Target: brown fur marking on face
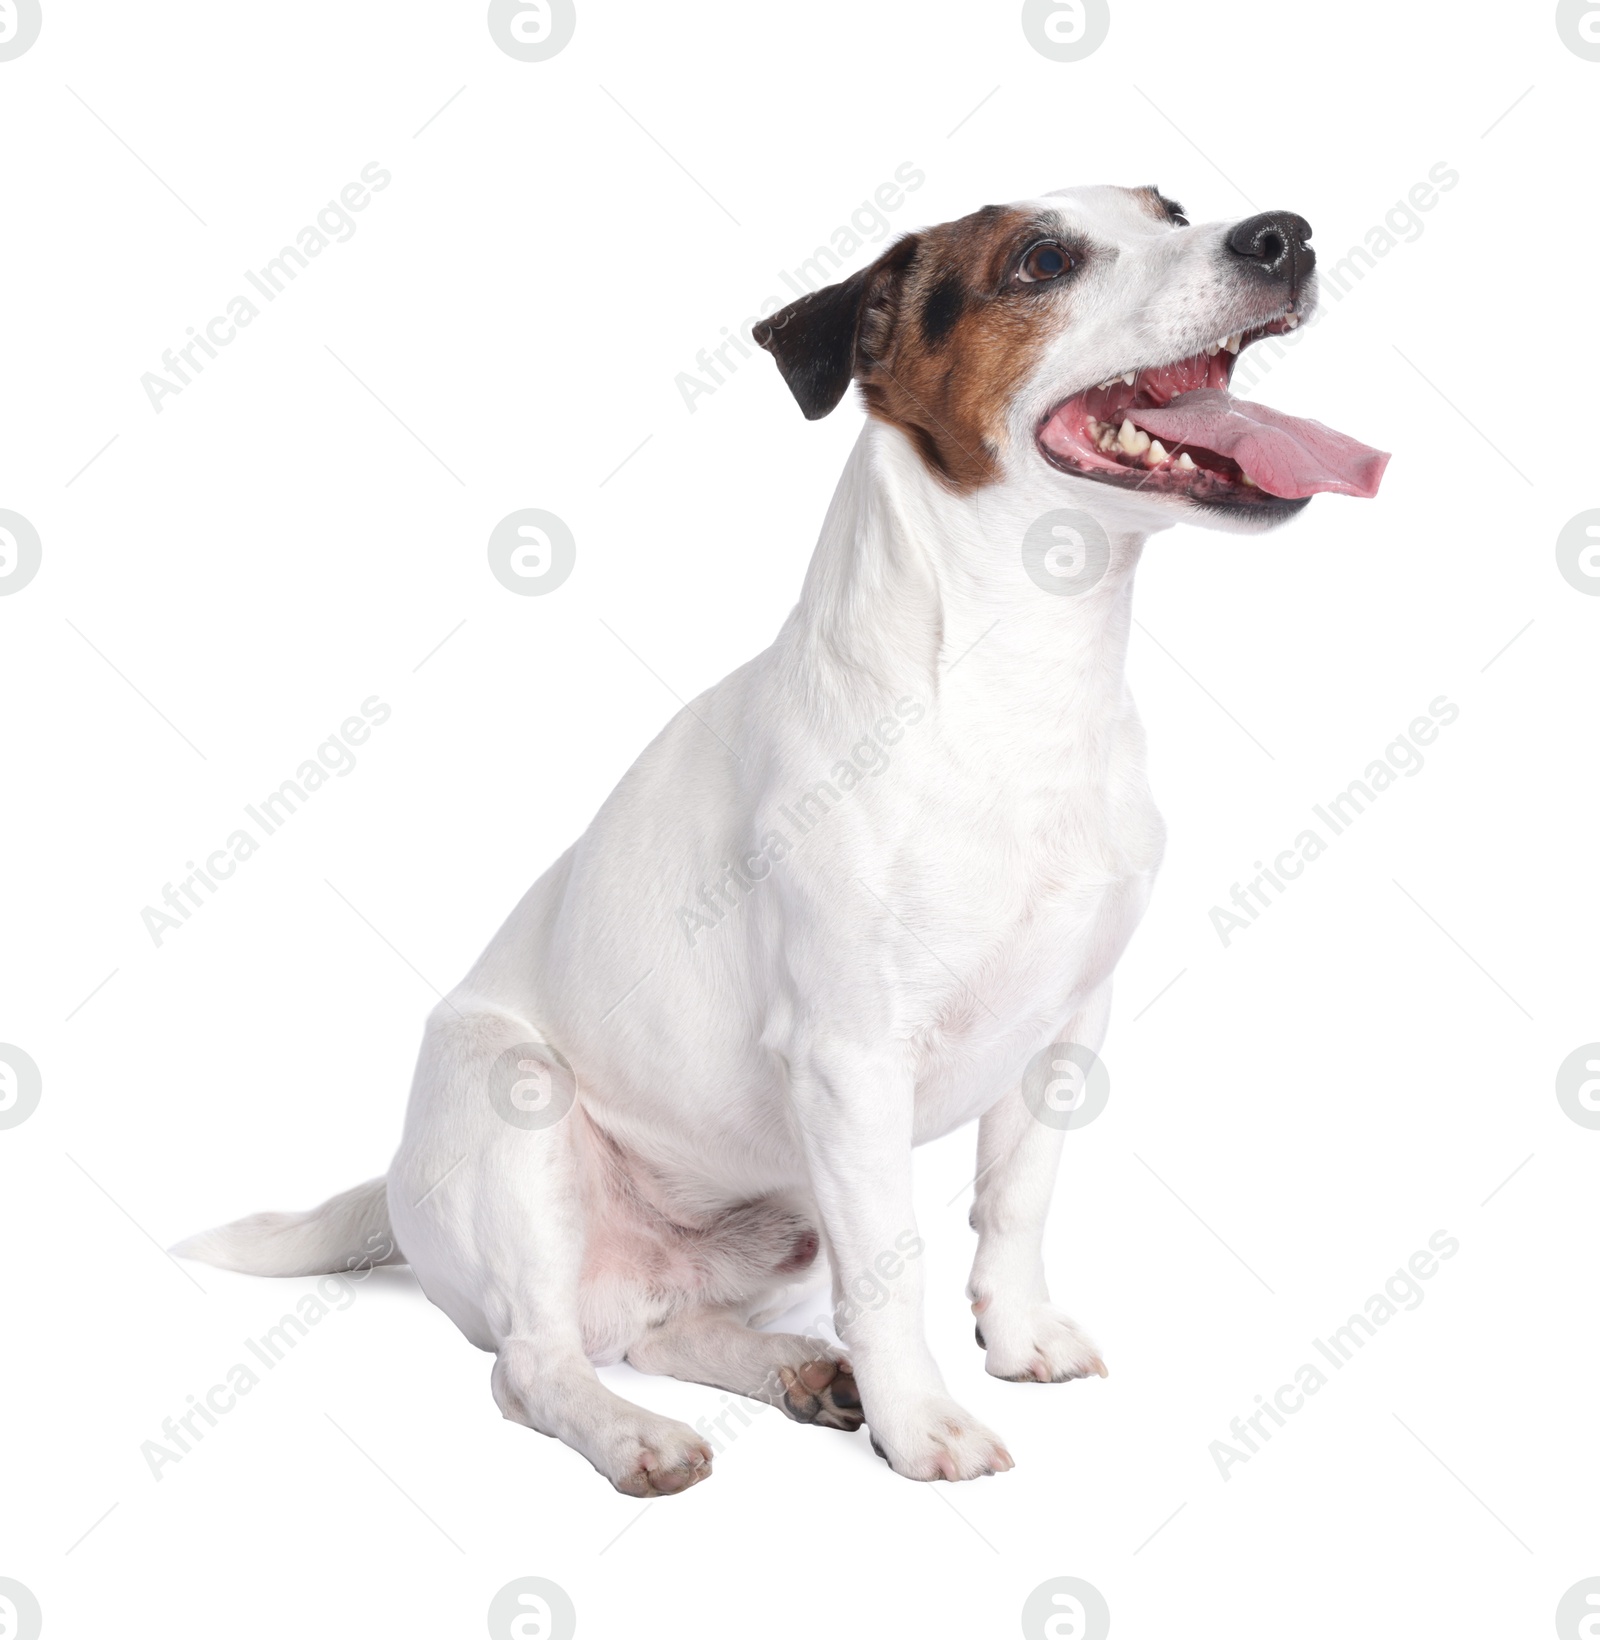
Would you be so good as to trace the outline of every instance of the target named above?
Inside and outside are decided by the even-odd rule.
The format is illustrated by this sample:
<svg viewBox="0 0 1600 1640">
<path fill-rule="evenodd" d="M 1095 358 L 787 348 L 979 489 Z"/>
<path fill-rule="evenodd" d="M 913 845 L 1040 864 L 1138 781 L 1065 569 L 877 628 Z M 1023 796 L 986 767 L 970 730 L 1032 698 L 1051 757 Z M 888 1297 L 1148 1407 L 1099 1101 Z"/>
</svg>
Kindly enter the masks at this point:
<svg viewBox="0 0 1600 1640">
<path fill-rule="evenodd" d="M 894 287 L 864 313 L 860 334 L 862 392 L 870 414 L 905 431 L 929 467 L 958 492 L 974 489 L 997 478 L 999 445 L 1010 400 L 1033 370 L 1041 351 L 1064 321 L 1058 291 L 1013 283 L 1018 256 L 1038 239 L 1060 237 L 1057 227 L 1028 210 L 989 206 L 965 218 L 919 233 L 915 253 Z"/>
<path fill-rule="evenodd" d="M 1164 195 L 1156 185 L 1150 185 L 1140 188 L 1127 190 L 1145 213 L 1169 226 L 1181 227 L 1188 225 L 1183 206 L 1178 202 Z"/>
</svg>

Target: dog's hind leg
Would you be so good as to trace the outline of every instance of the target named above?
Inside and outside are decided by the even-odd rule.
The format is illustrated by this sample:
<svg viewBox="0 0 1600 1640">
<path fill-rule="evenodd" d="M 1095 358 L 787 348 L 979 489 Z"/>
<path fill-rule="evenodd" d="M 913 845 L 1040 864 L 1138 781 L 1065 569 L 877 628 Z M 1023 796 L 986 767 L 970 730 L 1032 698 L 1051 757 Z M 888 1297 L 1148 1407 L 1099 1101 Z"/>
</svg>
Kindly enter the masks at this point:
<svg viewBox="0 0 1600 1640">
<path fill-rule="evenodd" d="M 586 1350 L 580 1316 L 580 1280 L 587 1238 L 582 1120 L 570 1074 L 523 1020 L 486 1010 L 429 1021 L 403 1143 L 390 1173 L 390 1211 L 397 1236 L 424 1290 L 481 1347 L 495 1352 L 491 1389 L 504 1416 L 561 1441 L 586 1457 L 619 1491 L 642 1498 L 678 1492 L 711 1474 L 711 1448 L 691 1427 L 633 1405 L 601 1384 Z"/>
<path fill-rule="evenodd" d="M 493 1393 L 505 1417 L 560 1440 L 578 1451 L 621 1492 L 640 1498 L 653 1498 L 682 1491 L 711 1474 L 712 1451 L 706 1440 L 686 1425 L 637 1406 L 602 1386 L 586 1356 L 553 1352 L 547 1339 L 509 1337 L 500 1342 L 492 1375 Z"/>
<path fill-rule="evenodd" d="M 648 1331 L 629 1348 L 626 1360 L 640 1372 L 666 1375 L 727 1390 L 777 1407 L 796 1421 L 851 1431 L 862 1423 L 861 1403 L 848 1362 L 831 1345 L 798 1334 L 767 1333 L 751 1329 L 729 1312 L 689 1310 Z"/>
</svg>

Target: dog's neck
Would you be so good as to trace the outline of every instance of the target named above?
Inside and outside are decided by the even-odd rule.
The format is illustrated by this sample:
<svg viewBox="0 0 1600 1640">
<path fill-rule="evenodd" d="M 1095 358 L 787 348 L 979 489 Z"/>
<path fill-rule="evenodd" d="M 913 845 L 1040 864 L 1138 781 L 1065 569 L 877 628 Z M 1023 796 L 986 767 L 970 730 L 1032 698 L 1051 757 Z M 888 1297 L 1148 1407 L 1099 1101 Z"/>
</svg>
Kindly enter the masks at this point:
<svg viewBox="0 0 1600 1640">
<path fill-rule="evenodd" d="M 798 605 L 784 636 L 794 644 L 810 688 L 837 710 L 871 710 L 907 694 L 936 707 L 951 727 L 1031 739 L 1034 747 L 1072 737 L 1097 718 L 1091 704 L 1114 712 L 1121 701 L 1134 575 L 1146 537 L 1105 520 L 1111 558 L 1099 580 L 1076 596 L 1045 591 L 1026 571 L 1023 538 L 1041 515 L 1083 502 L 1063 499 L 1062 485 L 1048 469 L 959 496 L 934 476 L 902 432 L 869 418 L 846 466 L 828 512 Z"/>
</svg>

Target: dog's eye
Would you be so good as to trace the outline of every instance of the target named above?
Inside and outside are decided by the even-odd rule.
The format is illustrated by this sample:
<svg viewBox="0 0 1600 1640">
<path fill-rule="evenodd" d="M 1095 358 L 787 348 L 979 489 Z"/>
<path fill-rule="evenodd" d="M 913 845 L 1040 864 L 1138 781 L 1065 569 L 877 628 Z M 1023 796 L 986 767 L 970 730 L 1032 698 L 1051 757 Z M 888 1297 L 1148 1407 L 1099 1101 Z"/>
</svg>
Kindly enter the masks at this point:
<svg viewBox="0 0 1600 1640">
<path fill-rule="evenodd" d="M 1024 255 L 1018 269 L 1017 278 L 1022 282 L 1041 282 L 1055 279 L 1072 270 L 1075 265 L 1073 258 L 1059 242 L 1045 241 L 1032 246 Z"/>
</svg>

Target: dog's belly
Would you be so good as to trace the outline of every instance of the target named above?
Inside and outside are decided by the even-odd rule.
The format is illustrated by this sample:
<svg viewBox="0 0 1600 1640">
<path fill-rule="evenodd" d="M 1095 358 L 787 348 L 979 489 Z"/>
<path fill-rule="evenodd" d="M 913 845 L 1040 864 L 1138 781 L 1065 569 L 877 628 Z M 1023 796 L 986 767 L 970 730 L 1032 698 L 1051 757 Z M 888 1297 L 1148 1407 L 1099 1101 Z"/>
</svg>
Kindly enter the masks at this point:
<svg viewBox="0 0 1600 1640">
<path fill-rule="evenodd" d="M 586 1352 L 594 1362 L 619 1361 L 642 1326 L 657 1326 L 687 1306 L 747 1310 L 806 1276 L 820 1252 L 820 1235 L 802 1192 L 740 1200 L 703 1195 L 692 1201 L 683 1181 L 622 1147 L 585 1119 L 576 1135 L 586 1171 L 586 1239 L 580 1280 L 582 1333 Z"/>
</svg>

